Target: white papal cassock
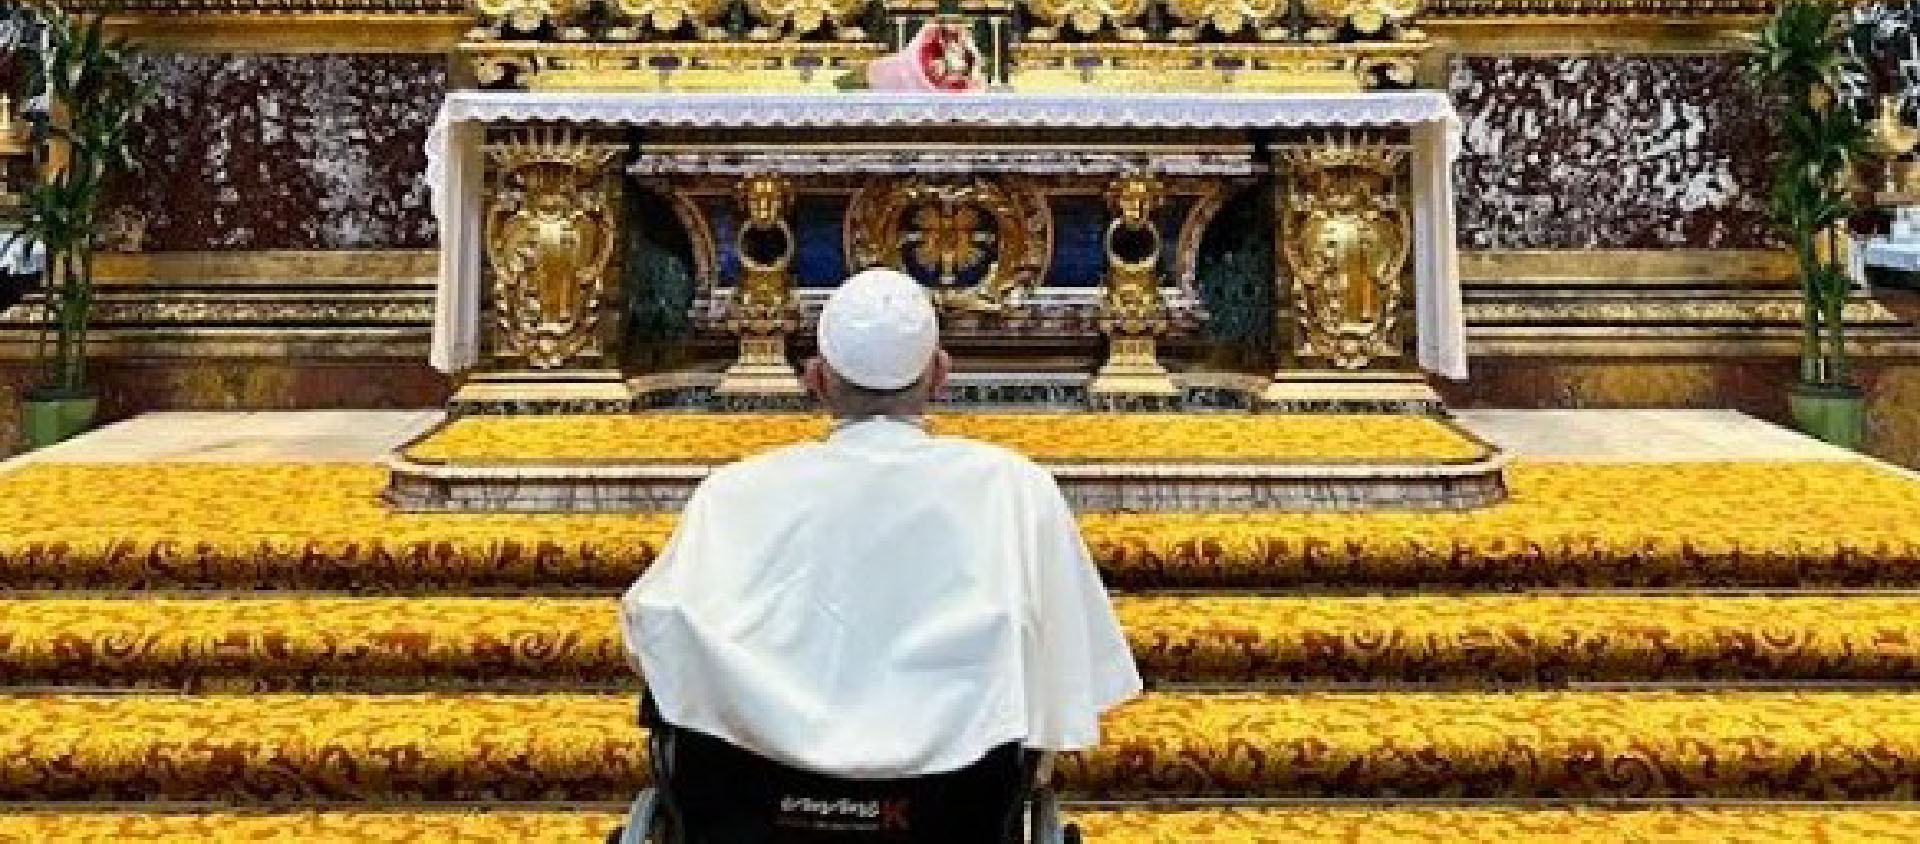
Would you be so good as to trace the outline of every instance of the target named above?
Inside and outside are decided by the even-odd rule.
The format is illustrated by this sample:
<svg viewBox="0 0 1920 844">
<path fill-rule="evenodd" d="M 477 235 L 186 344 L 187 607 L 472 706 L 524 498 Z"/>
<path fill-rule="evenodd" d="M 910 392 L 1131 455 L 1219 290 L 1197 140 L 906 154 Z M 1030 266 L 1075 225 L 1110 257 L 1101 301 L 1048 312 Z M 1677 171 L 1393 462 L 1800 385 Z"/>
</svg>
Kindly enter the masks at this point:
<svg viewBox="0 0 1920 844">
<path fill-rule="evenodd" d="M 824 441 L 790 447 L 719 470 L 696 491 L 666 552 L 629 592 L 621 605 L 625 635 L 664 718 L 788 765 L 847 777 L 888 778 L 938 773 L 964 767 L 1000 743 L 1019 742 L 1030 748 L 1068 750 L 1097 744 L 1099 713 L 1138 692 L 1141 681 L 1070 511 L 1049 473 L 1021 456 L 992 445 L 930 435 L 906 420 L 875 418 L 843 425 Z"/>
</svg>

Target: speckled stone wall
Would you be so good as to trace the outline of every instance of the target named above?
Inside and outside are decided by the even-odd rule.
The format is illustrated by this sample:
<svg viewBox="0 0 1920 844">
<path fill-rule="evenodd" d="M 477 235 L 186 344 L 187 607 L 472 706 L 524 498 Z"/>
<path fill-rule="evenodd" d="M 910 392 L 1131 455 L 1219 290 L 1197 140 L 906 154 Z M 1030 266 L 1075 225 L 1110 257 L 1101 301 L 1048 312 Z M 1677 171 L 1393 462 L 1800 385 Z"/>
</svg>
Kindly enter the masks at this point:
<svg viewBox="0 0 1920 844">
<path fill-rule="evenodd" d="M 448 85 L 444 57 L 413 55 L 269 55 L 159 54 L 144 59 L 145 69 L 158 81 L 159 95 L 141 118 L 137 154 L 143 169 L 116 186 L 109 248 L 142 251 L 425 248 L 436 240 L 424 175 L 426 133 Z"/>
<path fill-rule="evenodd" d="M 1768 120 L 1732 56 L 1718 55 L 1466 56 L 1455 60 L 1450 84 L 1467 130 L 1458 172 L 1460 245 L 1478 249 L 1619 248 L 1756 248 L 1772 244 L 1762 196 L 1770 145 Z M 435 231 L 428 211 L 421 143 L 446 85 L 446 62 L 439 56 L 162 54 L 147 60 L 163 92 L 144 120 L 140 155 L 147 169 L 123 185 L 115 246 L 149 251 L 430 247 Z"/>
<path fill-rule="evenodd" d="M 1737 55 L 1581 55 L 1577 56 L 1467 56 L 1454 59 L 1449 86 L 1464 123 L 1463 149 L 1456 173 L 1459 245 L 1465 249 L 1708 248 L 1765 248 L 1774 242 L 1764 211 L 1772 129 L 1759 93 L 1742 75 Z"/>
</svg>

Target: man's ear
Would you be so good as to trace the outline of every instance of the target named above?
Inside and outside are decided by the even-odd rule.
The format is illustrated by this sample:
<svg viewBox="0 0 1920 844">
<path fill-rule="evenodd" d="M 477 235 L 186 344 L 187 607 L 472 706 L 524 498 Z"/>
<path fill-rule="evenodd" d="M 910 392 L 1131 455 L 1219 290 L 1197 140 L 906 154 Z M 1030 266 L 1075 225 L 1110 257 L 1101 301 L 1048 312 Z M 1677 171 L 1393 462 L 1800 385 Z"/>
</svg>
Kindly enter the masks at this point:
<svg viewBox="0 0 1920 844">
<path fill-rule="evenodd" d="M 804 385 L 817 400 L 826 401 L 826 379 L 823 361 L 818 356 L 807 359 L 803 366 L 802 381 Z"/>
<path fill-rule="evenodd" d="M 945 385 L 951 372 L 952 362 L 950 355 L 943 349 L 936 349 L 930 363 L 926 377 L 929 395 L 937 394 L 940 388 Z"/>
</svg>

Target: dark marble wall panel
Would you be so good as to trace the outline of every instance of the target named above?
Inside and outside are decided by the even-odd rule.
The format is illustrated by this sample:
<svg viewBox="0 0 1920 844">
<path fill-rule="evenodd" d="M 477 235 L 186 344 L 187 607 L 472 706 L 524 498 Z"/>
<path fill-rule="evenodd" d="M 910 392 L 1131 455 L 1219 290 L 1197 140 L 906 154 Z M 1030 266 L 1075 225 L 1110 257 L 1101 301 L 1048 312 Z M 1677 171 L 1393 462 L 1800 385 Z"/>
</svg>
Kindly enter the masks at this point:
<svg viewBox="0 0 1920 844">
<path fill-rule="evenodd" d="M 21 68 L 21 63 L 25 60 L 23 54 L 12 51 L 0 51 L 0 92 L 13 96 L 15 86 L 21 83 L 19 79 Z"/>
<path fill-rule="evenodd" d="M 1450 87 L 1464 124 L 1464 145 L 1457 172 L 1459 246 L 1472 249 L 1684 248 L 1763 248 L 1775 244 L 1765 213 L 1765 196 L 1773 145 L 1770 117 L 1761 94 L 1744 78 L 1734 55 L 1584 55 L 1580 56 L 1468 56 L 1454 59 Z"/>
<path fill-rule="evenodd" d="M 446 63 L 443 57 L 418 55 L 245 55 L 157 54 L 143 61 L 159 85 L 159 96 L 141 119 L 137 153 L 143 168 L 116 187 L 110 247 L 143 251 L 424 248 L 436 242 L 424 174 L 426 133 L 446 89 Z"/>
</svg>

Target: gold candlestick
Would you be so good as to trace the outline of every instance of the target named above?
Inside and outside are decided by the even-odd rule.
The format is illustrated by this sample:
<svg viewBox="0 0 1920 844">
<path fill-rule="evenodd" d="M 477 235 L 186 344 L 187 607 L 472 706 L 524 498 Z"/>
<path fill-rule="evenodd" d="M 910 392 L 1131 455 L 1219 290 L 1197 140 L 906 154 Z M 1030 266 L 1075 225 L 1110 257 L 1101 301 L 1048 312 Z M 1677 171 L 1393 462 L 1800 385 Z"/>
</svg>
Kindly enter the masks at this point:
<svg viewBox="0 0 1920 844">
<path fill-rule="evenodd" d="M 23 121 L 18 120 L 14 112 L 12 99 L 9 95 L 0 94 L 0 156 L 24 155 L 30 152 L 30 131 Z"/>
<path fill-rule="evenodd" d="M 1895 159 L 1911 150 L 1920 139 L 1920 129 L 1900 122 L 1900 103 L 1898 95 L 1886 94 L 1879 98 L 1879 114 L 1868 124 L 1874 143 L 1875 151 L 1884 162 L 1883 190 L 1891 194 L 1899 189 L 1895 176 Z"/>
</svg>

